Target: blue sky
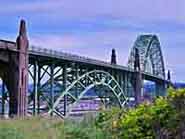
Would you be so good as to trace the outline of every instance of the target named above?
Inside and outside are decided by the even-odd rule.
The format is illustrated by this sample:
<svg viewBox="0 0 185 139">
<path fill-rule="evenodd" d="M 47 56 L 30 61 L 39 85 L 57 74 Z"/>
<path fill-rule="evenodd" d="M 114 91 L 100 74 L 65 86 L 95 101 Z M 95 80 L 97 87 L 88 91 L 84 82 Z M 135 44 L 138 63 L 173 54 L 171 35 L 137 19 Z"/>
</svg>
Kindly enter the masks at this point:
<svg viewBox="0 0 185 139">
<path fill-rule="evenodd" d="M 184 59 L 185 45 L 185 0 L 114 0 L 29 0 L 7 0 L 5 1 L 1 1 L 0 10 L 0 39 L 8 39 L 15 40 L 17 33 L 19 21 L 22 18 L 26 20 L 27 24 L 29 39 L 31 44 L 63 51 L 86 56 L 107 61 L 110 60 L 110 53 L 112 48 L 116 48 L 118 55 L 118 64 L 126 65 L 130 51 L 138 35 L 143 34 L 156 34 L 159 36 L 165 61 L 166 69 L 170 69 L 172 72 L 173 81 L 185 81 L 185 63 Z"/>
</svg>

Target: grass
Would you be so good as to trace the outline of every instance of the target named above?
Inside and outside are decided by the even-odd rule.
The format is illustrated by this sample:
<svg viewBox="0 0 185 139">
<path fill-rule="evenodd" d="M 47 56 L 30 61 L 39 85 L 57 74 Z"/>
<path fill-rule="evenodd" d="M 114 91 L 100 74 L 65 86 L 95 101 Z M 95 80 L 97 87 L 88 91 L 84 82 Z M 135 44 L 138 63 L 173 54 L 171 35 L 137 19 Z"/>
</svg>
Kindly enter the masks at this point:
<svg viewBox="0 0 185 139">
<path fill-rule="evenodd" d="M 83 120 L 79 122 L 80 121 L 66 120 L 64 121 L 60 119 L 51 119 L 39 117 L 32 117 L 32 118 L 4 120 L 0 120 L 0 139 L 107 139 L 106 133 L 103 132 L 99 129 L 97 129 L 92 118 L 87 117 Z"/>
<path fill-rule="evenodd" d="M 60 133 L 58 127 L 54 126 L 57 125 L 61 128 L 63 127 L 64 123 L 61 121 L 48 119 L 44 119 L 37 117 L 38 118 L 17 119 L 5 120 L 1 120 L 0 123 L 0 139 L 56 139 L 60 136 L 62 136 L 62 133 Z"/>
</svg>

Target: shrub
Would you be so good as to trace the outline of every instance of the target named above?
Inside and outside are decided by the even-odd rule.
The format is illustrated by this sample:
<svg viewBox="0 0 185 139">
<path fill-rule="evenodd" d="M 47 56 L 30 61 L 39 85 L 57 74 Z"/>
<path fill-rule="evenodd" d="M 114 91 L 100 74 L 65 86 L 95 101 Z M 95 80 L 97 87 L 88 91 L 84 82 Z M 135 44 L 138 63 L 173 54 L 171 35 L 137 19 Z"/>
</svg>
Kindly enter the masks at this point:
<svg viewBox="0 0 185 139">
<path fill-rule="evenodd" d="M 140 105 L 135 108 L 130 109 L 126 109 L 112 108 L 112 109 L 100 112 L 96 118 L 92 116 L 88 116 L 83 120 L 79 121 L 67 120 L 63 121 L 56 119 L 46 119 L 38 117 L 29 119 L 18 119 L 4 120 L 0 120 L 0 139 L 59 139 L 161 139 L 165 138 L 172 139 L 181 139 L 185 138 L 185 89 L 175 90 L 170 88 L 167 97 L 161 97 L 157 98 L 153 103 L 148 103 L 146 102 Z"/>
<path fill-rule="evenodd" d="M 161 139 L 166 138 L 170 139 L 179 138 L 185 138 L 185 89 L 176 90 L 172 89 L 169 89 L 168 94 L 166 97 L 162 97 L 156 98 L 156 99 L 153 103 L 149 103 L 145 102 L 146 103 L 141 104 L 135 108 L 130 109 L 123 112 L 123 110 L 119 111 L 119 110 L 114 113 L 115 110 L 100 113 L 97 119 L 97 127 L 98 127 L 110 133 L 110 128 L 108 128 L 108 126 L 112 128 L 111 123 L 112 122 L 116 121 L 116 125 L 114 130 L 112 130 L 117 132 L 111 132 L 112 135 L 116 135 L 116 138 L 131 139 L 154 139 L 159 138 Z M 119 115 L 121 112 L 121 116 L 117 116 L 119 112 Z"/>
</svg>

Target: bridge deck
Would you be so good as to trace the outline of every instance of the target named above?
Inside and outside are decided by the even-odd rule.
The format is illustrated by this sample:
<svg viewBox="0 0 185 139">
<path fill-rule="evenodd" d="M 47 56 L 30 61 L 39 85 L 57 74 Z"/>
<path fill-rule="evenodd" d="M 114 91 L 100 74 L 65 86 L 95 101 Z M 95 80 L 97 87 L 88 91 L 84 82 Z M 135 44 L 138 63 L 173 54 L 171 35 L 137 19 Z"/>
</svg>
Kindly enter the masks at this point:
<svg viewBox="0 0 185 139">
<path fill-rule="evenodd" d="M 134 70 L 129 68 L 125 66 L 119 65 L 113 65 L 110 63 L 104 61 L 92 59 L 87 57 L 80 56 L 72 54 L 61 52 L 49 49 L 36 47 L 34 46 L 30 46 L 29 49 L 29 55 L 32 57 L 43 57 L 51 59 L 54 59 L 63 60 L 77 62 L 87 64 L 104 67 L 110 68 L 127 72 L 129 72 L 133 73 L 134 71 Z M 15 42 L 4 40 L 0 40 L 0 50 L 4 50 L 17 51 Z M 149 73 L 144 72 L 142 73 L 145 78 L 153 81 L 159 80 L 163 81 L 167 81 L 166 80 L 160 77 L 155 76 Z"/>
<path fill-rule="evenodd" d="M 29 54 L 33 55 L 34 56 L 41 56 L 50 58 L 54 58 L 64 60 L 70 61 L 83 63 L 88 64 L 99 66 L 111 68 L 115 69 L 122 70 L 130 72 L 134 72 L 134 70 L 128 68 L 128 67 L 120 65 L 113 65 L 107 62 L 103 61 L 90 58 L 76 55 L 68 53 L 61 52 L 49 49 L 44 48 L 40 48 L 32 46 L 30 47 L 29 48 Z"/>
</svg>

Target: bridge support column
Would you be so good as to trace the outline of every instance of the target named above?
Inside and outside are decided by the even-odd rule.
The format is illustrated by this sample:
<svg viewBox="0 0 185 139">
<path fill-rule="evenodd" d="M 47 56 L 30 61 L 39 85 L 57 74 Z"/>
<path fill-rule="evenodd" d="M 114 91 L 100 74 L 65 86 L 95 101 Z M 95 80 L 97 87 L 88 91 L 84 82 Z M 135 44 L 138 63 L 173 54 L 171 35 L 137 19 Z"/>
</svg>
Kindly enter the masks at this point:
<svg viewBox="0 0 185 139">
<path fill-rule="evenodd" d="M 41 89 L 41 79 L 42 81 L 41 72 L 41 68 L 42 68 L 39 64 L 38 67 L 38 78 L 37 87 L 38 91 L 37 96 L 37 114 L 40 114 L 40 103 Z"/>
<path fill-rule="evenodd" d="M 155 87 L 156 91 L 156 96 L 165 96 L 166 94 L 166 84 L 162 82 L 156 82 L 155 85 L 156 89 Z"/>
<path fill-rule="evenodd" d="M 8 66 L 7 79 L 6 78 L 10 94 L 10 108 L 9 113 L 10 117 L 16 116 L 21 117 L 25 116 L 27 111 L 26 112 L 27 106 L 27 101 L 26 103 L 27 97 L 28 87 L 28 41 L 26 33 L 26 30 L 25 21 L 21 20 L 19 35 L 18 36 L 16 42 L 17 49 L 18 51 L 14 53 L 12 51 L 9 56 L 10 61 Z"/>
<path fill-rule="evenodd" d="M 78 80 L 79 76 L 79 67 L 77 63 L 75 66 L 75 80 Z M 78 95 L 78 85 L 76 85 L 75 88 L 75 96 L 77 99 Z"/>
<path fill-rule="evenodd" d="M 116 53 L 115 49 L 112 49 L 111 60 L 111 64 L 116 65 L 117 64 Z"/>
<path fill-rule="evenodd" d="M 135 93 L 135 100 L 136 104 L 139 104 L 141 101 L 142 84 L 142 77 L 140 65 L 140 60 L 139 49 L 135 48 L 135 59 L 134 63 L 135 77 L 134 91 Z"/>
<path fill-rule="evenodd" d="M 66 70 L 67 66 L 66 63 L 63 68 L 63 85 L 65 91 L 67 87 L 67 68 Z M 66 116 L 67 112 L 67 97 L 65 94 L 64 99 L 64 116 Z"/>
<path fill-rule="evenodd" d="M 33 90 L 34 94 L 33 103 L 33 115 L 37 115 L 37 107 L 38 103 L 37 99 L 38 97 L 38 63 L 36 59 L 34 65 L 33 81 L 34 86 Z"/>
<path fill-rule="evenodd" d="M 142 76 L 140 71 L 136 72 L 135 73 L 135 84 L 134 88 L 135 96 L 135 100 L 136 104 L 139 104 L 141 102 L 141 98 L 142 86 Z"/>
<path fill-rule="evenodd" d="M 127 97 L 130 97 L 131 95 L 129 88 L 129 84 L 128 86 L 129 82 L 129 81 L 128 77 L 129 79 L 128 73 L 125 72 L 124 75 L 124 92 L 125 92 Z"/>
<path fill-rule="evenodd" d="M 121 71 L 120 74 L 120 86 L 125 93 L 124 86 L 124 75 Z"/>
<path fill-rule="evenodd" d="M 54 64 L 53 62 L 50 67 L 50 79 L 51 77 L 50 81 L 51 79 L 50 86 L 50 91 L 51 103 L 52 113 L 51 111 L 51 116 L 53 116 L 53 111 L 54 97 L 54 67 L 55 69 Z"/>
<path fill-rule="evenodd" d="M 5 85 L 3 81 L 2 86 L 2 99 L 1 97 L 2 101 L 2 117 L 4 117 L 5 111 Z"/>
</svg>

